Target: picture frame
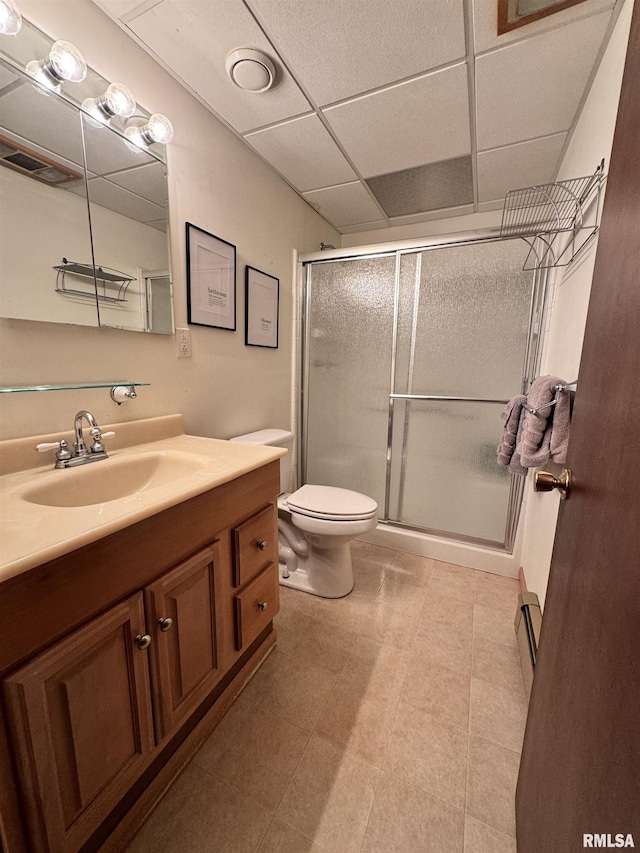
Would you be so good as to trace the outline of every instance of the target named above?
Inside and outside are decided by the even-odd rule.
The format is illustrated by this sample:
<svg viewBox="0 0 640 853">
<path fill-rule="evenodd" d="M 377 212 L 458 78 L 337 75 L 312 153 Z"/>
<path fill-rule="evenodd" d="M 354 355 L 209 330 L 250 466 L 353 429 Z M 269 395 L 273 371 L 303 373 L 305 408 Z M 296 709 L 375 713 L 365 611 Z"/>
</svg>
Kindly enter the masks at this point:
<svg viewBox="0 0 640 853">
<path fill-rule="evenodd" d="M 245 345 L 271 348 L 278 348 L 279 328 L 279 279 L 248 265 L 245 269 Z"/>
<path fill-rule="evenodd" d="M 186 232 L 187 293 L 188 323 L 233 331 L 236 331 L 236 246 L 192 224 L 187 221 Z"/>
</svg>

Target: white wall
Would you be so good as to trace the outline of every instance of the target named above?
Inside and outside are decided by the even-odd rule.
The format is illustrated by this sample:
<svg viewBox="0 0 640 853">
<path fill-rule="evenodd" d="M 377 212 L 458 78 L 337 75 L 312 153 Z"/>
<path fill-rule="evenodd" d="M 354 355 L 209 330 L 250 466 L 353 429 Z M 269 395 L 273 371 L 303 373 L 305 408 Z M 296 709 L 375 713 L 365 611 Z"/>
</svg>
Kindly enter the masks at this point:
<svg viewBox="0 0 640 853">
<path fill-rule="evenodd" d="M 627 0 L 619 17 L 557 176 L 559 180 L 591 175 L 603 157 L 607 161 L 604 170 L 608 170 L 633 4 L 632 0 Z M 595 241 L 574 263 L 563 269 L 557 277 L 548 323 L 548 330 L 540 373 L 556 375 L 572 382 L 578 375 L 596 248 Z M 528 590 L 536 593 L 544 604 L 559 506 L 559 495 L 555 492 L 548 494 L 533 493 L 531 474 L 526 485 L 522 521 L 524 525 L 521 558 Z"/>
<path fill-rule="evenodd" d="M 448 234 L 500 226 L 502 215 L 502 209 L 487 212 L 471 213 L 418 223 L 391 226 L 392 227 L 346 234 L 342 234 L 341 248 L 368 245 Z"/>
<path fill-rule="evenodd" d="M 267 165 L 226 128 L 88 0 L 20 0 L 23 15 L 54 38 L 66 38 L 78 46 L 91 66 L 106 78 L 128 84 L 144 108 L 169 115 L 177 131 L 168 151 L 170 226 L 176 326 L 187 326 L 184 224 L 187 220 L 237 246 L 237 332 L 191 326 L 192 359 L 178 359 L 175 337 L 16 320 L 0 319 L 0 385 L 41 384 L 109 379 L 150 381 L 151 387 L 141 389 L 137 399 L 118 408 L 105 390 L 0 394 L 0 434 L 4 438 L 70 428 L 76 410 L 88 407 L 101 423 L 182 411 L 188 432 L 222 438 L 267 426 L 289 426 L 291 417 L 292 252 L 319 250 L 321 240 L 338 246 L 339 234 L 293 191 Z M 247 263 L 281 279 L 280 345 L 277 350 L 244 347 L 244 268 Z"/>
</svg>

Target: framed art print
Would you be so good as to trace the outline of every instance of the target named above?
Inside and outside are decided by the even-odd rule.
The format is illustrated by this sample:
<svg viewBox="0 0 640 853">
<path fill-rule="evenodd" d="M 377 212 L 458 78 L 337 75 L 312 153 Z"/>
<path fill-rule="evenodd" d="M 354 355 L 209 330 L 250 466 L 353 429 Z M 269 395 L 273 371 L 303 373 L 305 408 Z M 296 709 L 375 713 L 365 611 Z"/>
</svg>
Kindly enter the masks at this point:
<svg viewBox="0 0 640 853">
<path fill-rule="evenodd" d="M 278 348 L 279 302 L 279 279 L 247 265 L 245 275 L 246 310 L 245 327 L 245 344 L 251 346 Z"/>
<path fill-rule="evenodd" d="M 236 295 L 235 280 L 236 250 L 235 246 L 187 222 L 186 229 L 187 285 L 188 323 L 236 331 Z"/>
</svg>

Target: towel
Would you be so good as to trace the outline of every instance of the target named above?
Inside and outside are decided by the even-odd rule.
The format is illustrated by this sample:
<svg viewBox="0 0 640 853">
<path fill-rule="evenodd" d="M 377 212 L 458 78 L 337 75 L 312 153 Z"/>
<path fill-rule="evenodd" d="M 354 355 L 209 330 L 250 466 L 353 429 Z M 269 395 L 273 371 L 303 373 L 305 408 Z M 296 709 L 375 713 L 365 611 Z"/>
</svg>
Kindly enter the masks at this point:
<svg viewBox="0 0 640 853">
<path fill-rule="evenodd" d="M 549 405 L 556 397 L 556 386 L 566 384 L 560 377 L 546 375 L 534 380 L 527 396 L 527 405 L 539 410 L 533 413 L 525 409 L 520 435 L 515 444 L 522 466 L 526 468 L 540 467 L 551 459 L 562 464 L 566 459 L 568 442 L 570 403 L 568 393 L 559 393 L 556 405 Z"/>
<path fill-rule="evenodd" d="M 504 425 L 502 437 L 500 444 L 497 449 L 498 465 L 509 466 L 516 447 L 516 440 L 520 424 L 521 417 L 523 410 L 523 405 L 527 399 L 525 395 L 517 395 L 511 399 L 507 406 L 501 415 Z"/>
</svg>

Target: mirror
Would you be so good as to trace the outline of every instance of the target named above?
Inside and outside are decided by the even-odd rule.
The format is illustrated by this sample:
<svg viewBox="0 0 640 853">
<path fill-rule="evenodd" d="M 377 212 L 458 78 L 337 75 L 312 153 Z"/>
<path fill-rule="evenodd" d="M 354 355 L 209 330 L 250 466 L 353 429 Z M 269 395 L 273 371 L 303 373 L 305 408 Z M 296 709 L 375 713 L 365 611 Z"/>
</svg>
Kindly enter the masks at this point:
<svg viewBox="0 0 640 853">
<path fill-rule="evenodd" d="M 0 59 L 0 233 L 2 272 L 0 279 L 0 315 L 4 317 L 117 328 L 167 334 L 174 333 L 167 232 L 167 186 L 165 165 L 156 152 L 139 148 L 114 129 L 93 118 L 68 99 L 42 87 L 13 62 Z M 107 84 L 91 72 L 88 84 L 98 94 Z"/>
</svg>

